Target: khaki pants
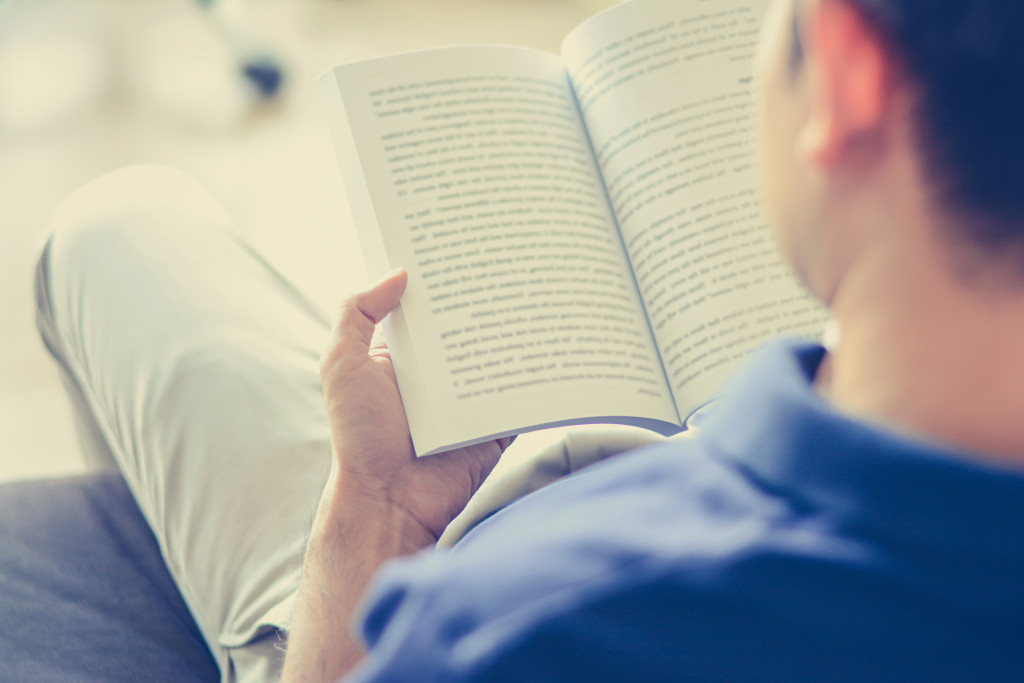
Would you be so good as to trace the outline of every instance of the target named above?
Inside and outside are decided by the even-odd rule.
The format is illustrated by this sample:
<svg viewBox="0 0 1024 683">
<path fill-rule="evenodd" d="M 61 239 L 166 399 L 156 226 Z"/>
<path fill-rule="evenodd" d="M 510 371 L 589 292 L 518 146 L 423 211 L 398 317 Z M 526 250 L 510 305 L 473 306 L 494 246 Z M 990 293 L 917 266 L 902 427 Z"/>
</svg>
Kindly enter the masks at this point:
<svg viewBox="0 0 1024 683">
<path fill-rule="evenodd" d="M 317 366 L 331 320 L 235 235 L 229 217 L 188 175 L 161 167 L 136 167 L 101 178 L 73 194 L 55 214 L 52 235 L 37 270 L 38 321 L 43 337 L 59 364 L 72 401 L 86 457 L 96 467 L 119 468 L 158 541 L 168 567 L 227 681 L 273 680 L 277 677 L 307 534 L 329 468 L 330 446 Z M 638 430 L 608 428 L 601 430 L 571 430 L 519 439 L 461 517 L 452 524 L 440 542 L 448 545 L 491 511 L 588 463 L 660 438 Z"/>
</svg>

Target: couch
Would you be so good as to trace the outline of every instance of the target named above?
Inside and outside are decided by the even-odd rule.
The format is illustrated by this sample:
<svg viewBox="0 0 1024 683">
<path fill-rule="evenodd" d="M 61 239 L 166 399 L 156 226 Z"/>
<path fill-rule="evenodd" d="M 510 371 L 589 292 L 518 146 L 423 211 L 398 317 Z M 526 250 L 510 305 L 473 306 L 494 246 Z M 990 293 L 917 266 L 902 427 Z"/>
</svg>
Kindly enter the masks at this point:
<svg viewBox="0 0 1024 683">
<path fill-rule="evenodd" d="M 219 671 L 164 564 L 156 542 L 120 474 L 108 472 L 72 478 L 0 484 L 0 681 L 116 682 L 121 681 L 174 682 L 220 681 Z"/>
</svg>

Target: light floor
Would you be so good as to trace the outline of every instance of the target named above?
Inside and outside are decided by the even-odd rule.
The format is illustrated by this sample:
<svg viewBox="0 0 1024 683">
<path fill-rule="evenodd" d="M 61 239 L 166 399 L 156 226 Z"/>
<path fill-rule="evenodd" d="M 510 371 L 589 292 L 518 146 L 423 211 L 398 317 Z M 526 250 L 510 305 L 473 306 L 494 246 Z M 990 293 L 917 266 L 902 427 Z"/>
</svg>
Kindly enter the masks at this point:
<svg viewBox="0 0 1024 683">
<path fill-rule="evenodd" d="M 188 134 L 135 108 L 124 107 L 86 116 L 67 129 L 0 143 L 0 481 L 77 473 L 86 469 L 78 453 L 68 408 L 56 372 L 35 333 L 31 286 L 35 252 L 48 216 L 62 196 L 90 178 L 128 163 L 157 161 L 180 166 L 200 177 L 238 218 L 240 231 L 324 306 L 332 309 L 348 290 L 362 283 L 365 275 L 340 187 L 328 132 L 311 79 L 335 63 L 413 49 L 459 43 L 511 43 L 556 51 L 565 33 L 578 22 L 614 2 L 602 0 L 264 0 L 257 7 L 292 63 L 292 87 L 282 108 L 245 128 L 214 136 Z"/>
</svg>

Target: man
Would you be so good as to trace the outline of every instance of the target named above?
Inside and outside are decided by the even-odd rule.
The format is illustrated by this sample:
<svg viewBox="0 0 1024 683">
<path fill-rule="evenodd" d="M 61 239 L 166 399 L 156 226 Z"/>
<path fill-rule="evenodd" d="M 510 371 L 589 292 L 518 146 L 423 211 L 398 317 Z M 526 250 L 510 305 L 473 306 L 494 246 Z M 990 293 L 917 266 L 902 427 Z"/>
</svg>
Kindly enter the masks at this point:
<svg viewBox="0 0 1024 683">
<path fill-rule="evenodd" d="M 751 370 L 699 441 L 649 449 L 592 469 L 508 508 L 464 541 L 458 552 L 391 569 L 372 594 L 362 628 L 372 647 L 356 680 L 491 680 L 608 679 L 977 678 L 1024 675 L 1022 591 L 1017 580 L 1024 558 L 1024 432 L 1019 388 L 1024 385 L 1024 132 L 1024 53 L 1010 29 L 1024 29 L 1024 11 L 1013 1 L 810 0 L 776 3 L 766 28 L 760 64 L 763 183 L 770 215 L 787 256 L 806 284 L 832 308 L 843 338 L 825 364 L 818 349 L 776 349 Z M 345 628 L 368 581 L 383 561 L 430 545 L 494 463 L 503 443 L 420 462 L 411 457 L 387 357 L 368 348 L 374 325 L 398 303 L 405 280 L 399 274 L 347 303 L 322 364 L 336 458 L 310 542 L 285 670 L 292 680 L 330 679 L 354 666 L 363 654 Z"/>
<path fill-rule="evenodd" d="M 806 284 L 831 307 L 842 335 L 833 349 L 782 344 L 766 351 L 737 379 L 700 436 L 622 455 L 553 484 L 501 510 L 471 531 L 454 549 L 384 564 L 429 546 L 468 500 L 507 444 L 501 441 L 422 460 L 413 457 L 386 349 L 371 346 L 374 327 L 398 302 L 406 281 L 400 272 L 346 303 L 320 364 L 333 454 L 308 545 L 289 635 L 284 677 L 292 681 L 350 680 L 1006 680 L 1024 673 L 1024 532 L 1024 421 L 1017 388 L 1024 385 L 1024 190 L 1024 92 L 1014 87 L 1024 69 L 1024 9 L 1014 0 L 780 0 L 772 6 L 759 57 L 761 164 L 767 209 L 785 253 Z M 176 505 L 178 470 L 191 466 L 175 440 L 201 439 L 203 425 L 157 425 L 144 394 L 135 403 L 113 396 L 91 368 L 123 359 L 104 345 L 168 345 L 159 312 L 112 338 L 88 323 L 88 304 L 72 297 L 83 250 L 120 248 L 122 257 L 143 258 L 142 252 L 95 230 L 75 239 L 55 235 L 41 325 L 76 387 L 83 391 L 151 523 L 170 517 L 197 536 L 199 547 L 175 547 L 175 533 L 162 533 L 165 554 L 209 641 L 226 648 L 221 667 L 242 667 L 247 643 L 281 606 L 258 588 L 278 574 L 253 570 L 238 593 L 252 592 L 258 605 L 230 600 L 197 607 L 192 591 L 221 595 L 223 576 L 181 572 L 190 552 L 214 554 L 218 538 Z M 233 528 L 230 546 L 251 545 L 239 558 L 270 553 L 272 570 L 291 576 L 255 533 Z M 155 474 L 140 471 L 150 460 L 129 455 L 160 439 L 175 457 Z M 246 337 L 250 375 L 267 358 L 304 359 Z M 222 439 L 214 469 L 244 462 L 233 439 Z M 254 423 L 303 418 L 244 404 Z M 177 366 L 192 363 L 203 338 L 170 353 Z M 91 274 L 93 291 L 117 297 L 113 276 Z M 255 336 L 265 331 L 254 303 L 240 312 Z M 176 235 L 164 245 L 177 258 L 190 258 Z M 254 486 L 260 475 L 241 466 L 238 486 Z M 243 496 L 236 517 L 262 512 Z M 188 381 L 162 393 L 191 396 Z"/>
</svg>

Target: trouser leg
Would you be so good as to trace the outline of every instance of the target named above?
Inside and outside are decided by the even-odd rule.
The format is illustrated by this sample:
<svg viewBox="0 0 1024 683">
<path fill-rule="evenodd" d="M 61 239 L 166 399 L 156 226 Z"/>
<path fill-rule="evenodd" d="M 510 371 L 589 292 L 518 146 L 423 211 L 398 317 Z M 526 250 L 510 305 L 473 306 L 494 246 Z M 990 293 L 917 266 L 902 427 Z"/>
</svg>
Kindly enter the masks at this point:
<svg viewBox="0 0 1024 683">
<path fill-rule="evenodd" d="M 56 342 L 49 298 L 48 274 L 50 242 L 46 243 L 38 261 L 35 278 L 36 308 L 37 327 L 46 346 L 57 363 L 60 380 L 65 389 L 72 413 L 74 427 L 86 466 L 91 471 L 117 471 L 117 465 L 104 436 L 98 428 L 82 389 L 63 359 L 63 355 Z"/>
<path fill-rule="evenodd" d="M 329 467 L 330 448 L 317 367 L 330 322 L 313 304 L 235 237 L 224 213 L 189 176 L 167 168 L 141 167 L 124 170 L 93 182 L 68 199 L 55 216 L 52 236 L 38 268 L 39 327 L 68 381 L 82 420 L 87 449 L 107 450 L 117 463 L 158 541 L 170 571 L 226 675 L 234 671 L 230 650 L 285 622 L 297 581 L 307 531 Z"/>
</svg>

